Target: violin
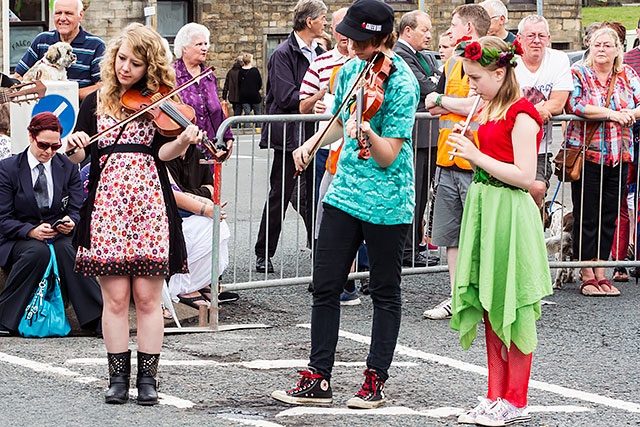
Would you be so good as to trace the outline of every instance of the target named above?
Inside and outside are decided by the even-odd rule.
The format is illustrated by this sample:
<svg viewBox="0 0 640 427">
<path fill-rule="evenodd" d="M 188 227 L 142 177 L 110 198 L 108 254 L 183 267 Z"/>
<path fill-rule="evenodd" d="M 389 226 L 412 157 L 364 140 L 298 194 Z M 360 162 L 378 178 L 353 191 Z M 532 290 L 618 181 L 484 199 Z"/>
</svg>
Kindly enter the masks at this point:
<svg viewBox="0 0 640 427">
<path fill-rule="evenodd" d="M 356 140 L 358 145 L 356 150 L 360 150 L 358 154 L 359 159 L 366 160 L 370 158 L 370 149 L 371 144 L 367 135 L 362 135 L 360 125 L 363 121 L 370 121 L 380 108 L 384 100 L 384 93 L 383 84 L 395 68 L 392 61 L 392 58 L 382 52 L 378 52 L 372 58 L 363 79 L 356 92 L 355 97 L 355 108 L 352 114 L 355 114 L 356 124 Z"/>
<path fill-rule="evenodd" d="M 178 135 L 195 120 L 195 111 L 190 106 L 173 101 L 169 101 L 171 97 L 214 71 L 212 67 L 173 90 L 163 86 L 160 91 L 153 93 L 147 90 L 131 89 L 125 93 L 121 99 L 126 97 L 127 106 L 122 106 L 132 114 L 127 118 L 95 135 L 90 138 L 90 144 L 109 132 L 124 126 L 131 121 L 141 116 L 145 115 L 153 120 L 161 134 L 168 136 Z M 206 157 L 220 162 L 226 159 L 228 152 L 227 145 L 214 138 L 213 143 L 204 135 L 200 148 Z M 66 152 L 67 157 L 72 155 L 78 150 L 74 148 Z"/>
<path fill-rule="evenodd" d="M 131 88 L 124 93 L 121 98 L 121 103 L 124 110 L 130 113 L 134 113 L 140 110 L 145 110 L 144 116 L 152 120 L 159 133 L 164 136 L 170 137 L 179 135 L 184 129 L 195 122 L 195 110 L 189 105 L 172 100 L 166 95 L 171 91 L 167 86 L 161 86 L 157 92 L 153 92 L 147 88 Z M 228 152 L 227 146 L 222 142 L 218 142 L 216 137 L 213 142 L 211 142 L 205 134 L 202 138 L 203 153 L 213 155 L 213 159 L 223 160 Z M 154 104 L 154 102 L 162 98 L 166 99 L 164 101 Z M 146 108 L 152 105 L 156 105 L 150 108 Z"/>
<path fill-rule="evenodd" d="M 360 124 L 362 119 L 366 120 L 370 120 L 380 108 L 384 99 L 384 92 L 382 85 L 388 76 L 396 69 L 392 62 L 392 58 L 381 52 L 376 52 L 363 68 L 355 80 L 353 85 L 343 99 L 335 114 L 333 115 L 315 143 L 311 148 L 308 159 L 306 161 L 304 168 L 308 166 L 317 152 L 320 148 L 327 132 L 331 127 L 347 103 L 359 102 L 358 99 L 361 99 L 360 108 L 356 105 L 354 112 L 356 116 L 359 147 L 356 149 L 361 149 L 361 153 L 359 153 L 359 158 L 365 159 L 370 157 L 369 147 L 371 146 L 367 136 L 361 137 Z M 300 175 L 301 171 L 295 171 L 294 178 Z"/>
</svg>

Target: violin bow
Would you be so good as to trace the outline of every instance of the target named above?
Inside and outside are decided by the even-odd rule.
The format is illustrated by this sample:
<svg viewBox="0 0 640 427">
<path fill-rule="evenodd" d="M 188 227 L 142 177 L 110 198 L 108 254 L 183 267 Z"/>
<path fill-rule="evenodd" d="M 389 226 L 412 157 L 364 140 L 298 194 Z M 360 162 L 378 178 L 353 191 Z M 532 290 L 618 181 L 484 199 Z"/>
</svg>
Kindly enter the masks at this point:
<svg viewBox="0 0 640 427">
<path fill-rule="evenodd" d="M 215 69 L 215 67 L 210 67 L 197 76 L 196 76 L 179 86 L 168 92 L 164 95 L 125 119 L 102 131 L 91 137 L 88 145 L 94 142 L 105 134 L 110 132 L 117 128 L 124 126 L 142 115 L 156 107 L 174 95 L 180 92 L 186 88 L 198 82 L 203 78 L 212 73 Z M 76 153 L 78 149 L 74 148 L 65 152 L 65 156 L 70 156 Z"/>
<path fill-rule="evenodd" d="M 480 95 L 476 95 L 476 97 L 472 106 L 471 110 L 468 115 L 463 126 L 463 128 L 459 134 L 464 135 L 468 129 L 470 125 L 472 117 L 474 116 L 477 109 L 479 105 L 481 99 Z M 452 153 L 449 158 L 450 161 L 454 160 L 455 154 L 457 150 L 453 147 Z"/>
<path fill-rule="evenodd" d="M 380 52 L 376 53 L 359 74 L 349 91 L 343 99 L 339 107 L 329 121 L 327 125 L 323 130 L 320 136 L 313 146 L 308 158 L 304 165 L 303 170 L 307 168 L 320 148 L 323 140 L 329 129 L 333 124 L 346 104 L 351 98 L 354 92 L 361 83 L 362 80 L 371 69 L 377 59 L 383 53 Z M 297 170 L 294 174 L 294 178 L 297 178 L 302 172 Z"/>
</svg>

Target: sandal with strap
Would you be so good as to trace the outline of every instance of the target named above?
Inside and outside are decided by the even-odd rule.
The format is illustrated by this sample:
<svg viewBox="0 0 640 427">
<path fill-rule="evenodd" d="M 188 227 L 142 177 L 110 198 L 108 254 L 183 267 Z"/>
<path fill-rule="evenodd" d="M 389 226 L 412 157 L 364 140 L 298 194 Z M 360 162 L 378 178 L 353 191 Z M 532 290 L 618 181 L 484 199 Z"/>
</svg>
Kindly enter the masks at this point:
<svg viewBox="0 0 640 427">
<path fill-rule="evenodd" d="M 614 270 L 613 281 L 616 282 L 628 282 L 629 278 L 627 271 L 625 267 L 615 267 Z"/>
<path fill-rule="evenodd" d="M 604 296 L 608 294 L 603 291 L 600 287 L 598 282 L 594 279 L 590 279 L 583 282 L 580 287 L 579 292 L 584 296 Z M 589 289 L 589 287 L 596 288 L 593 290 Z"/>
<path fill-rule="evenodd" d="M 619 290 L 613 286 L 611 282 L 607 279 L 603 279 L 597 282 L 600 289 L 604 292 L 606 296 L 618 296 L 621 294 Z"/>
</svg>

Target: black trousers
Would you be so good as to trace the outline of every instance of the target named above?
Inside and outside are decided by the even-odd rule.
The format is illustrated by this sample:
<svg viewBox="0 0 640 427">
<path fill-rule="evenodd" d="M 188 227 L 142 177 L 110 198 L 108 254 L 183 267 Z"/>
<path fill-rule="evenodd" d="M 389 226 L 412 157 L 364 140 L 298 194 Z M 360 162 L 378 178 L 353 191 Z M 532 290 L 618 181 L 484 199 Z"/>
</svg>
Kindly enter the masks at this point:
<svg viewBox="0 0 640 427">
<path fill-rule="evenodd" d="M 572 240 L 573 259 L 582 260 L 609 260 L 614 235 L 616 222 L 620 208 L 620 203 L 626 203 L 625 194 L 628 164 L 622 163 L 615 167 L 603 166 L 585 160 L 582 172 L 582 179 L 571 183 L 574 222 Z M 600 188 L 602 180 L 602 192 Z"/>
<path fill-rule="evenodd" d="M 295 166 L 292 153 L 287 151 L 275 150 L 270 175 L 270 189 L 268 198 L 263 209 L 257 240 L 254 249 L 257 257 L 271 258 L 275 254 L 282 226 L 282 222 L 288 205 L 291 200 L 297 178 L 294 178 Z M 315 165 L 313 161 L 304 172 L 304 197 L 300 201 L 300 206 L 295 208 L 303 218 L 307 234 L 307 244 L 310 248 L 313 237 L 313 230 L 315 206 L 314 178 L 315 170 Z"/>
<path fill-rule="evenodd" d="M 415 163 L 414 167 L 415 179 L 415 207 L 413 224 L 408 234 L 404 247 L 404 259 L 413 259 L 414 254 L 418 252 L 418 247 L 422 240 L 423 236 L 423 226 L 422 222 L 428 201 L 430 184 L 435 177 L 436 163 L 437 147 L 431 147 L 427 148 L 418 148 L 415 153 Z"/>
<path fill-rule="evenodd" d="M 50 259 L 50 252 L 48 247 L 44 242 L 32 239 L 17 241 L 14 246 L 10 255 L 8 266 L 10 270 L 5 287 L 0 294 L 0 326 L 15 333 L 26 308 L 43 276 Z M 84 277 L 73 272 L 76 252 L 71 242 L 71 237 L 63 236 L 57 238 L 53 243 L 59 269 L 61 291 L 66 301 L 70 301 L 80 325 L 94 328 L 102 314 L 102 298 L 100 288 L 95 278 Z"/>
</svg>

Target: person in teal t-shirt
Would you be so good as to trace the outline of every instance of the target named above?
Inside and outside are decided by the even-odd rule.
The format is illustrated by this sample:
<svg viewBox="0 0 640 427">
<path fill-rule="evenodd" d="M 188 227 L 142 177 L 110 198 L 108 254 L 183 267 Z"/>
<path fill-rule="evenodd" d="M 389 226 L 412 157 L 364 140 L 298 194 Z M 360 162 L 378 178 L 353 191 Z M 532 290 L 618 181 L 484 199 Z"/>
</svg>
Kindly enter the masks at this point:
<svg viewBox="0 0 640 427">
<path fill-rule="evenodd" d="M 358 0 L 349 9 L 336 31 L 346 36 L 357 57 L 345 64 L 340 71 L 334 111 L 337 118 L 325 133 L 319 132 L 292 153 L 297 170 L 303 171 L 312 156 L 314 146 L 327 144 L 345 136 L 335 176 L 323 201 L 324 213 L 320 227 L 313 276 L 314 287 L 311 320 L 311 347 L 309 368 L 300 372 L 301 378 L 293 389 L 272 392 L 273 399 L 293 404 L 332 404 L 331 376 L 338 336 L 340 316 L 340 296 L 352 262 L 360 244 L 366 240 L 370 264 L 370 291 L 374 307 L 371 341 L 363 387 L 346 403 L 349 408 L 374 408 L 385 402 L 384 386 L 395 348 L 401 321 L 401 275 L 403 248 L 413 218 L 414 206 L 414 183 L 412 133 L 419 95 L 419 87 L 415 76 L 403 60 L 392 51 L 395 41 L 393 33 L 393 9 L 379 0 Z M 371 119 L 360 121 L 361 140 L 357 142 L 356 102 L 352 102 L 351 89 L 361 75 L 372 64 L 379 65 L 389 61 L 390 71 L 382 86 L 385 98 Z M 341 106 L 343 99 L 349 100 Z"/>
</svg>

